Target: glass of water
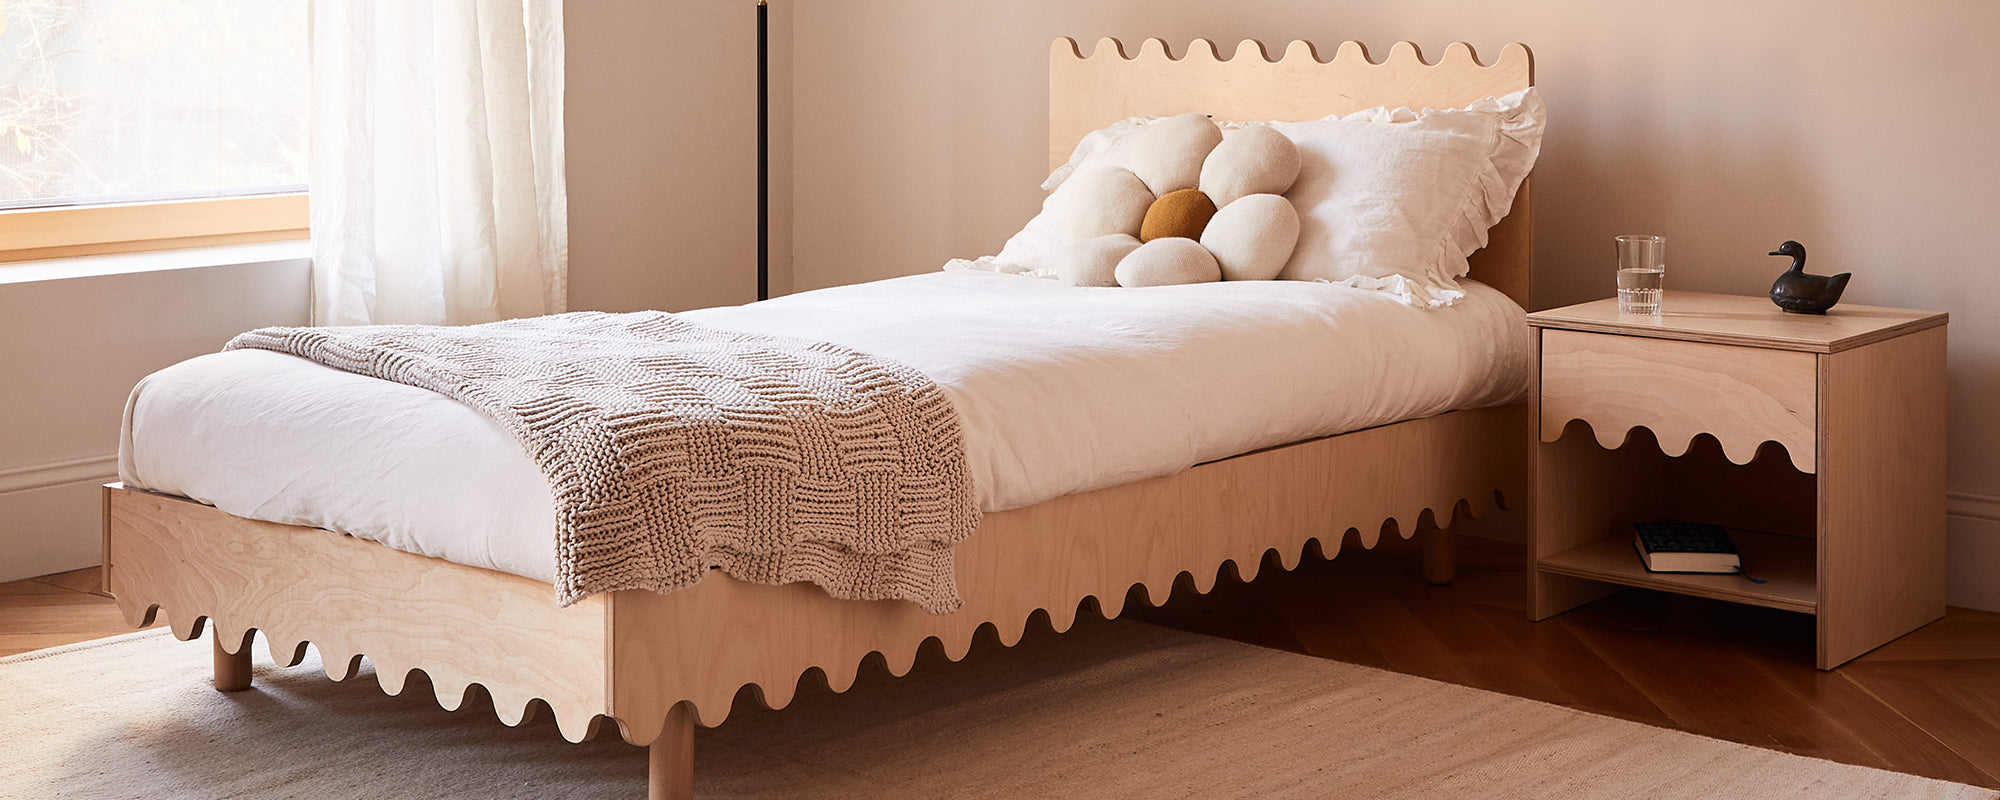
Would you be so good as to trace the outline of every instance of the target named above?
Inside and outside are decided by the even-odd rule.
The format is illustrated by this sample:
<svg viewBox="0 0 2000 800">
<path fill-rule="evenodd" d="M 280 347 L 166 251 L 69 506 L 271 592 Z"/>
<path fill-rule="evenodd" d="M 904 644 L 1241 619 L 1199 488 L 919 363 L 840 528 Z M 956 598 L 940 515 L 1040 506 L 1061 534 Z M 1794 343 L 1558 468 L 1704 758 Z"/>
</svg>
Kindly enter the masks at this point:
<svg viewBox="0 0 2000 800">
<path fill-rule="evenodd" d="M 1647 315 L 1660 315 L 1665 266 L 1665 237 L 1653 235 L 1620 235 L 1615 238 L 1618 260 L 1617 285 L 1620 314 Z"/>
</svg>

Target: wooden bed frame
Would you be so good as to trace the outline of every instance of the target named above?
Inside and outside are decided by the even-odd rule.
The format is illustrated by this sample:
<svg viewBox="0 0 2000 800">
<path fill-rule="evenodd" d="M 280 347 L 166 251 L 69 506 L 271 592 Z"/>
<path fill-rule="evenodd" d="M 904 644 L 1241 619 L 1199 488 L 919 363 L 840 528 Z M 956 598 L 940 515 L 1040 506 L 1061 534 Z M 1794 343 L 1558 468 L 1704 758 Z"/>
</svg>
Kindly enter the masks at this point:
<svg viewBox="0 0 2000 800">
<path fill-rule="evenodd" d="M 1178 473 L 990 515 L 957 549 L 957 580 L 966 605 L 954 615 L 933 616 L 908 603 L 837 601 L 811 585 L 749 585 L 716 572 L 697 586 L 671 593 L 615 591 L 560 609 L 547 583 L 406 553 L 328 531 L 243 519 L 185 499 L 109 485 L 105 492 L 104 580 L 129 622 L 141 626 L 163 611 L 175 636 L 191 640 L 212 624 L 217 689 L 249 687 L 251 634 L 263 631 L 273 653 L 296 664 L 311 641 L 334 679 L 350 677 L 365 653 L 386 692 L 399 694 L 411 669 L 426 672 L 441 706 L 457 709 L 474 683 L 485 687 L 502 722 L 517 725 L 540 704 L 552 711 L 563 737 L 582 742 L 609 718 L 628 742 L 650 747 L 652 797 L 691 797 L 693 726 L 721 724 L 744 685 L 774 709 L 788 704 L 803 673 L 818 667 L 836 692 L 851 686 L 863 657 L 880 651 L 895 674 L 907 673 L 921 644 L 934 637 L 953 660 L 964 656 L 978 628 L 989 625 L 1011 646 L 1036 610 L 1064 631 L 1088 597 L 1115 616 L 1134 585 L 1160 603 L 1183 572 L 1206 592 L 1228 562 L 1252 578 L 1269 550 L 1289 569 L 1316 539 L 1331 557 L 1350 528 L 1371 548 L 1385 529 L 1407 537 L 1427 530 L 1426 577 L 1449 581 L 1453 513 L 1480 514 L 1498 494 L 1524 497 L 1528 427 L 1523 405 L 1443 414 L 1237 456 Z M 1070 39 L 1059 39 L 1050 56 L 1050 164 L 1061 164 L 1084 133 L 1127 116 L 1202 111 L 1224 119 L 1311 119 L 1383 104 L 1448 108 L 1521 89 L 1533 81 L 1528 49 L 1510 44 L 1491 67 L 1480 65 L 1467 45 L 1453 44 L 1436 65 L 1425 65 L 1413 44 L 1397 44 L 1381 65 L 1350 41 L 1327 63 L 1300 41 L 1273 63 L 1259 44 L 1246 41 L 1227 62 L 1204 40 L 1177 61 L 1154 39 L 1129 58 L 1115 40 L 1104 39 L 1087 58 Z M 1525 185 L 1512 211 L 1474 260 L 1474 276 L 1527 305 L 1532 258 Z"/>
</svg>

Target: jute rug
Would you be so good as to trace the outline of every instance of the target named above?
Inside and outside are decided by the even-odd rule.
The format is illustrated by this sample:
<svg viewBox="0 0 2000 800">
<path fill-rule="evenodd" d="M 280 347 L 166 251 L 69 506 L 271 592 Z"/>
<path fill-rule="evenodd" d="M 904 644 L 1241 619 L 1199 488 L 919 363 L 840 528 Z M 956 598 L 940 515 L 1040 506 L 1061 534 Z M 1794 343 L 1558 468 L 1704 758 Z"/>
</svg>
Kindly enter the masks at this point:
<svg viewBox="0 0 2000 800">
<path fill-rule="evenodd" d="M 1994 798 L 1988 790 L 1773 752 L 1402 675 L 1124 622 L 1090 620 L 1066 635 L 1033 634 L 1017 649 L 984 644 L 960 664 L 929 656 L 905 679 L 871 666 L 849 694 L 807 691 L 784 712 L 740 711 L 723 726 L 697 733 L 697 791 L 705 797 L 1023 798 L 1307 797 L 1402 798 Z M 0 796 L 12 798 L 644 798 L 645 755 L 610 733 L 582 746 L 562 742 L 549 721 L 505 729 L 481 701 L 452 714 L 440 710 L 419 678 L 402 697 L 385 697 L 368 672 L 336 685 L 311 660 L 297 668 L 276 668 L 261 652 L 254 691 L 224 696 L 208 688 L 209 648 L 152 631 L 0 660 Z"/>
</svg>

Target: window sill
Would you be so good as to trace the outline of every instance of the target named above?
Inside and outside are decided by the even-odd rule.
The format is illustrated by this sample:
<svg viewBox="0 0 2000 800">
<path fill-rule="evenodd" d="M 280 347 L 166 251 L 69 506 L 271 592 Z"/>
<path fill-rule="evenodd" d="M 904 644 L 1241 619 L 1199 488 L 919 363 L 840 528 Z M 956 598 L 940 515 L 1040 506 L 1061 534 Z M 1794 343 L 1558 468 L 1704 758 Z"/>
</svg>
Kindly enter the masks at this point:
<svg viewBox="0 0 2000 800">
<path fill-rule="evenodd" d="M 308 240 L 280 241 L 92 256 L 57 258 L 0 264 L 0 285 L 149 272 L 308 259 L 312 250 Z"/>
<path fill-rule="evenodd" d="M 22 209 L 0 211 L 0 262 L 8 262 L 279 241 L 308 238 L 310 198 L 305 192 L 203 199 Z"/>
</svg>

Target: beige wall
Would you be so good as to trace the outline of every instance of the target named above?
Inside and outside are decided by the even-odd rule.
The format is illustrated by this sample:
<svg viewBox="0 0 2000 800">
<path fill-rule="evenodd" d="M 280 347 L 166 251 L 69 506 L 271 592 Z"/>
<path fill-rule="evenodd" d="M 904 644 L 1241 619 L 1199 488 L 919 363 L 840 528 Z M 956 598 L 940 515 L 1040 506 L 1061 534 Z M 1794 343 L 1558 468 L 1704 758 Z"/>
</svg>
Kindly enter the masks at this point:
<svg viewBox="0 0 2000 800">
<path fill-rule="evenodd" d="M 0 426 L 0 582 L 99 564 L 102 524 L 99 485 L 115 478 L 118 435 L 125 399 L 141 377 L 187 358 L 218 351 L 235 334 L 266 325 L 304 325 L 308 319 L 309 267 L 302 244 L 286 243 L 144 256 L 150 266 L 177 264 L 180 268 L 87 274 L 131 266 L 133 257 L 68 260 L 0 269 L 0 418 L 7 422 Z M 194 268 L 177 262 L 210 264 Z"/>
<path fill-rule="evenodd" d="M 574 310 L 677 310 L 744 303 L 755 299 L 755 3 L 724 0 L 683 0 L 603 2 L 567 2 L 564 15 L 566 60 L 565 122 L 570 236 L 570 308 Z"/>
<path fill-rule="evenodd" d="M 1608 238 L 1628 231 L 1669 236 L 1669 287 L 1752 294 L 1764 292 L 1782 263 L 1764 254 L 1789 237 L 1808 243 L 1816 272 L 1855 271 L 1850 302 L 1950 310 L 1953 601 L 2000 610 L 2000 421 L 1992 420 L 2000 387 L 2000 279 L 1982 235 L 2000 213 L 2000 105 L 1989 97 L 2000 76 L 2000 52 L 1987 41 L 2000 26 L 2000 4 L 1981 2 L 1697 2 L 1646 4 L 1593 0 L 1344 2 L 1339 0 L 1268 0 L 1228 3 L 1187 0 L 1028 0 L 1004 3 L 868 0 L 819 3 L 794 1 L 794 274 L 797 288 L 807 289 L 931 270 L 950 257 L 990 254 L 1037 209 L 1045 157 L 1046 51 L 1051 38 L 1164 38 L 1178 54 L 1194 36 L 1215 39 L 1227 54 L 1244 37 L 1269 43 L 1363 41 L 1382 54 L 1395 40 L 1413 40 L 1434 52 L 1460 39 L 1488 54 L 1511 40 L 1531 45 L 1552 118 L 1536 185 L 1537 299 L 1550 306 L 1608 296 Z"/>
</svg>

